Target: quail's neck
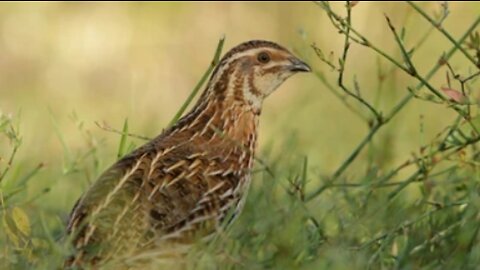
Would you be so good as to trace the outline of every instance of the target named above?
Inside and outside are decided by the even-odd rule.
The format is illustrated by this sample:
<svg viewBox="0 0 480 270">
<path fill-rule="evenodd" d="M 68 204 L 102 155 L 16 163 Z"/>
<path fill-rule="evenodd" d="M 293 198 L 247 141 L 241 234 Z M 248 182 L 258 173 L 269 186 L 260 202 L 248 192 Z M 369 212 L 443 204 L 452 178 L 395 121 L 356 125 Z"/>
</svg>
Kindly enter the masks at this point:
<svg viewBox="0 0 480 270">
<path fill-rule="evenodd" d="M 202 140 L 213 142 L 221 138 L 224 140 L 231 140 L 244 145 L 249 145 L 251 138 L 256 136 L 256 132 L 258 121 L 260 111 L 254 109 L 249 105 L 239 101 L 223 99 L 209 99 L 209 101 L 204 103 L 200 102 L 186 116 L 179 120 L 178 124 L 173 127 L 171 131 L 172 135 L 187 132 L 191 132 L 190 136 L 193 138 L 198 138 Z"/>
<path fill-rule="evenodd" d="M 239 175 L 247 174 L 252 170 L 257 138 L 257 130 L 259 115 L 253 111 L 247 109 L 239 103 L 233 103 L 228 105 L 210 100 L 210 102 L 199 104 L 188 114 L 182 118 L 179 122 L 164 134 L 163 136 L 186 143 L 197 149 L 197 151 L 204 153 L 211 159 L 222 163 L 226 169 L 225 173 L 229 172 Z"/>
</svg>

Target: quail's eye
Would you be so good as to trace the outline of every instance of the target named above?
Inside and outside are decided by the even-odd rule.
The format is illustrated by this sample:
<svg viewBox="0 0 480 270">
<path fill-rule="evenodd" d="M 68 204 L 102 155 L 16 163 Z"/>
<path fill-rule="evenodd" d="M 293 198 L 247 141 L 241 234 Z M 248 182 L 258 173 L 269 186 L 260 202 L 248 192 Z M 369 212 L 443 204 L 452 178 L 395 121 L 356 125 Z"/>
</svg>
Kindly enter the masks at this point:
<svg viewBox="0 0 480 270">
<path fill-rule="evenodd" d="M 264 63 L 268 63 L 270 61 L 270 57 L 268 53 L 264 52 L 262 52 L 258 54 L 257 59 L 259 62 Z"/>
</svg>

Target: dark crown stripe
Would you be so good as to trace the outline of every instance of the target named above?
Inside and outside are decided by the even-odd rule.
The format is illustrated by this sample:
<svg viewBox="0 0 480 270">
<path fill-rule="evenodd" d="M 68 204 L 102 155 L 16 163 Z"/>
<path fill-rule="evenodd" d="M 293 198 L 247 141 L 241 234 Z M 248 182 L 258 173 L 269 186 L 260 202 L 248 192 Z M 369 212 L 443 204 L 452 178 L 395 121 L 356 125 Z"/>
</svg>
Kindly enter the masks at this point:
<svg viewBox="0 0 480 270">
<path fill-rule="evenodd" d="M 211 78 L 213 78 L 216 73 L 218 72 L 219 68 L 225 64 L 232 56 L 238 53 L 244 52 L 251 49 L 262 48 L 271 48 L 280 50 L 288 52 L 288 50 L 277 44 L 273 42 L 262 40 L 250 40 L 252 41 L 245 42 L 240 44 L 233 48 L 225 54 L 219 63 L 215 68 L 212 74 Z"/>
<path fill-rule="evenodd" d="M 239 53 L 252 49 L 265 47 L 268 48 L 272 48 L 280 50 L 287 51 L 286 49 L 273 42 L 262 40 L 253 40 L 251 41 L 245 42 L 233 48 L 223 57 L 221 62 L 225 61 L 233 55 Z"/>
</svg>

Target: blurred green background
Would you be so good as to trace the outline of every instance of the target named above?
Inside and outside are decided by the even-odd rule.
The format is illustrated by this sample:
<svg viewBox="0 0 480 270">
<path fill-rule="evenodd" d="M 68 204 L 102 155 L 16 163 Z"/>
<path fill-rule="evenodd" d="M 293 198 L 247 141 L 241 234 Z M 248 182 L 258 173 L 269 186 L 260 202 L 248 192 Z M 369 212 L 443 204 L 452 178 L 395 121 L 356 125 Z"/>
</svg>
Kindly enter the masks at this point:
<svg viewBox="0 0 480 270">
<path fill-rule="evenodd" d="M 272 40 L 292 50 L 335 85 L 337 73 L 318 60 L 310 46 L 313 42 L 326 53 L 336 58 L 341 55 L 344 37 L 334 29 L 324 11 L 310 2 L 232 3 L 179 3 L 0 3 L 0 110 L 19 122 L 22 142 L 9 178 L 14 179 L 26 174 L 41 163 L 45 166 L 17 196 L 30 214 L 43 213 L 47 216 L 56 216 L 58 225 L 65 218 L 78 197 L 99 174 L 115 160 L 120 136 L 101 129 L 94 122 L 104 122 L 117 129 L 121 129 L 125 118 L 129 118 L 129 131 L 152 138 L 166 126 L 210 63 L 219 37 L 226 36 L 224 52 L 242 42 L 253 39 Z M 319 187 L 322 176 L 330 175 L 341 163 L 368 131 L 367 125 L 351 112 L 312 74 L 301 74 L 290 79 L 265 101 L 260 124 L 259 157 L 268 159 L 267 150 L 286 160 L 296 160 L 308 155 L 308 171 L 312 174 L 308 187 Z M 374 141 L 375 154 L 367 150 L 362 152 L 360 158 L 347 173 L 349 180 L 362 173 L 369 157 L 382 169 L 406 160 L 411 153 L 430 140 L 455 118 L 455 114 L 445 106 L 414 100 L 401 113 Z M 412 45 L 422 38 L 432 26 L 404 3 L 359 2 L 353 9 L 353 25 L 373 43 L 400 60 L 401 54 L 385 21 L 384 14 L 388 15 L 396 26 L 406 28 L 406 44 Z M 377 73 L 393 67 L 369 49 L 352 44 L 345 76 L 346 83 L 351 86 L 356 76 L 363 97 L 375 104 L 382 110 L 387 110 L 407 93 L 406 87 L 416 85 L 416 80 L 397 70 L 380 86 Z M 442 26 L 457 39 L 480 14 L 480 4 L 473 2 L 450 2 L 450 15 Z M 420 73 L 424 75 L 452 45 L 444 36 L 434 30 L 413 58 Z M 466 75 L 472 68 L 461 54 L 456 54 L 450 62 L 456 71 Z M 12 147 L 5 138 L 0 139 L 0 168 L 5 166 Z M 430 82 L 438 89 L 446 84 L 446 69 L 439 71 Z M 441 11 L 439 1 L 419 4 L 430 15 Z M 333 8 L 343 12 L 343 3 L 332 3 Z M 479 99 L 478 86 L 470 98 Z M 143 141 L 132 139 L 137 146 Z"/>
</svg>

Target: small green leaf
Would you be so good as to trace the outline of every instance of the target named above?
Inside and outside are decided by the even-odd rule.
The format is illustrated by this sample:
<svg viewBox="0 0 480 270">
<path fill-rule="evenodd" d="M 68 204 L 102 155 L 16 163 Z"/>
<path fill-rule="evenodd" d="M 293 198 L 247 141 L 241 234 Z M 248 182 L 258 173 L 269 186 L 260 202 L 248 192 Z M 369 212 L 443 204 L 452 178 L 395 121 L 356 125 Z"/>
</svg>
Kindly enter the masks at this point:
<svg viewBox="0 0 480 270">
<path fill-rule="evenodd" d="M 31 230 L 30 223 L 29 219 L 27 215 L 22 209 L 18 207 L 14 207 L 11 212 L 11 215 L 17 229 L 25 236 L 30 236 Z"/>
<path fill-rule="evenodd" d="M 6 213 L 4 215 L 2 221 L 5 232 L 5 233 L 10 241 L 11 242 L 12 242 L 14 247 L 16 248 L 20 248 L 20 241 L 19 239 L 12 229 L 12 225 L 8 222 Z"/>
</svg>

